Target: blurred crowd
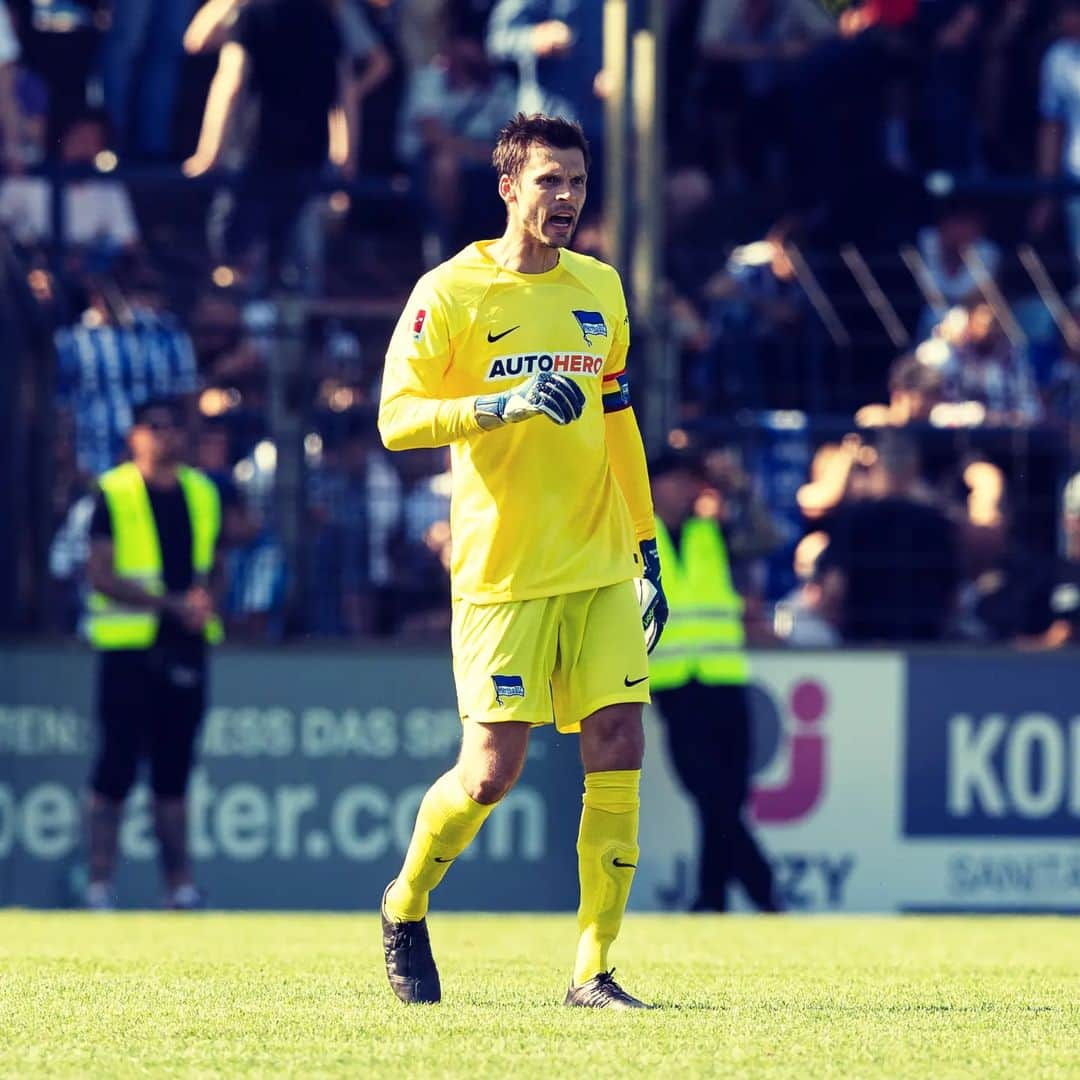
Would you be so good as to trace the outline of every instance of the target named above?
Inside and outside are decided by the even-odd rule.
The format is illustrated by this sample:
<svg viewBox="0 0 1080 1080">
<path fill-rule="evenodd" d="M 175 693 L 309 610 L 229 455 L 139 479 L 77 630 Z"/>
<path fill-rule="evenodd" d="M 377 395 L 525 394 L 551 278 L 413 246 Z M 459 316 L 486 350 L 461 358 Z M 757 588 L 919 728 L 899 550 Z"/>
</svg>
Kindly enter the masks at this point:
<svg viewBox="0 0 1080 1080">
<path fill-rule="evenodd" d="M 557 112 L 580 120 L 594 148 L 588 205 L 576 246 L 604 258 L 610 238 L 603 211 L 604 74 L 601 0 L 0 0 L 0 262 L 17 268 L 6 304 L 28 326 L 12 342 L 39 357 L 51 403 L 50 600 L 27 624 L 70 632 L 77 624 L 92 482 L 122 454 L 132 405 L 150 396 L 179 395 L 190 403 L 192 459 L 218 480 L 226 509 L 227 615 L 233 634 L 251 640 L 446 630 L 449 468 L 442 453 L 385 455 L 373 427 L 383 348 L 406 292 L 419 273 L 472 239 L 497 234 L 503 217 L 488 159 L 495 132 L 515 110 Z M 679 407 L 670 445 L 702 455 L 714 478 L 701 510 L 723 521 L 755 640 L 811 645 L 915 639 L 1060 644 L 1080 499 L 1074 484 L 1080 332 L 1080 85 L 1080 0 L 668 0 L 666 29 L 665 138 L 664 334 L 679 375 Z M 301 488 L 284 498 L 280 478 L 294 449 Z"/>
</svg>

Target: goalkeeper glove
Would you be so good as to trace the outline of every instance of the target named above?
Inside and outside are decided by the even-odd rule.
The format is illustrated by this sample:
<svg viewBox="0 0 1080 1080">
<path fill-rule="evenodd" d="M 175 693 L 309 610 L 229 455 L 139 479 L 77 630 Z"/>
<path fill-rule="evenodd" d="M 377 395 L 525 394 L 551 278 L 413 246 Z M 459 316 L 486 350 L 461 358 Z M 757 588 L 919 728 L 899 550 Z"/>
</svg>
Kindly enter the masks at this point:
<svg viewBox="0 0 1080 1080">
<path fill-rule="evenodd" d="M 662 587 L 660 562 L 655 538 L 640 542 L 640 550 L 644 569 L 643 574 L 644 581 L 653 589 L 639 589 L 639 602 L 641 609 L 642 622 L 648 653 L 652 652 L 658 642 L 669 616 L 668 604 Z"/>
<path fill-rule="evenodd" d="M 586 401 L 584 393 L 575 381 L 563 375 L 546 372 L 542 372 L 502 393 L 477 397 L 474 407 L 475 416 L 481 428 L 491 430 L 509 423 L 516 423 L 543 414 L 559 425 L 568 424 L 580 417 Z"/>
</svg>

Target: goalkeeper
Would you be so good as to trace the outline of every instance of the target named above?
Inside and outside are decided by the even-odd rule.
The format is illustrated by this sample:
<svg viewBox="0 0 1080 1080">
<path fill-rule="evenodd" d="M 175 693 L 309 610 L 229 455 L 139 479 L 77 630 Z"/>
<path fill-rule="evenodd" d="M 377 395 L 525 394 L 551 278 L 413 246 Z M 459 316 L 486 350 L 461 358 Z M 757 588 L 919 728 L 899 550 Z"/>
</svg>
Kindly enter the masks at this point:
<svg viewBox="0 0 1080 1080">
<path fill-rule="evenodd" d="M 442 992 L 426 929 L 429 895 L 523 770 L 531 727 L 553 722 L 562 733 L 578 733 L 586 783 L 577 849 L 580 875 L 579 940 L 566 1005 L 623 1009 L 647 1007 L 613 981 L 607 954 L 621 924 L 638 856 L 639 781 L 643 754 L 642 705 L 649 701 L 645 629 L 653 645 L 666 617 L 643 446 L 630 403 L 626 371 L 629 331 L 623 288 L 615 269 L 567 249 L 585 202 L 589 151 L 580 127 L 563 119 L 518 114 L 501 132 L 492 156 L 508 221 L 502 238 L 474 243 L 420 279 L 391 339 L 383 378 L 378 427 L 391 451 L 450 445 L 452 456 L 452 652 L 463 738 L 458 763 L 434 783 L 423 799 L 402 869 L 383 894 L 382 913 L 384 951 L 390 986 L 403 1002 L 438 1002 Z"/>
</svg>

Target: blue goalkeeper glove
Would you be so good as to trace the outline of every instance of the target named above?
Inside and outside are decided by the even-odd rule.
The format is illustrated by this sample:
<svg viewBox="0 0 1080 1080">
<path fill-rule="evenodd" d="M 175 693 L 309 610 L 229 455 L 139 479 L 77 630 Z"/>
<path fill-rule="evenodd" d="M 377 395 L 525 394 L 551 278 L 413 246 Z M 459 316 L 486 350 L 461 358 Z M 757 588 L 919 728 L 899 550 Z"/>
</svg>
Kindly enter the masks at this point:
<svg viewBox="0 0 1080 1080">
<path fill-rule="evenodd" d="M 542 372 L 502 393 L 477 397 L 473 411 L 482 429 L 491 430 L 509 423 L 516 423 L 544 414 L 557 424 L 565 425 L 581 417 L 586 399 L 584 393 L 575 381 L 563 375 L 546 372 Z"/>
<path fill-rule="evenodd" d="M 652 652 L 659 640 L 669 616 L 668 604 L 662 587 L 660 562 L 655 538 L 640 542 L 640 549 L 643 565 L 643 577 L 656 591 L 643 606 L 641 611 L 642 621 L 648 653 Z"/>
</svg>

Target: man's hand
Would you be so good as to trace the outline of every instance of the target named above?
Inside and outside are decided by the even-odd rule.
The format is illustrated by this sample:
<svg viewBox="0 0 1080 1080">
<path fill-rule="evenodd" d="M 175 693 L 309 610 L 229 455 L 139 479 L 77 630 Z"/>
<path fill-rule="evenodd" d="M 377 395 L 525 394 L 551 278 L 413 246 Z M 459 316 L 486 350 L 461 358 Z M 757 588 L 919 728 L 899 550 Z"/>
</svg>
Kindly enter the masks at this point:
<svg viewBox="0 0 1080 1080">
<path fill-rule="evenodd" d="M 216 156 L 198 151 L 183 162 L 181 168 L 184 176 L 188 178 L 196 178 L 204 175 L 213 170 L 217 164 Z"/>
<path fill-rule="evenodd" d="M 534 53 L 541 58 L 564 55 L 569 52 L 573 44 L 573 33 L 569 25 L 559 20 L 548 20 L 534 25 L 532 30 L 533 46 Z"/>
<path fill-rule="evenodd" d="M 477 397 L 474 408 L 477 421 L 484 430 L 491 430 L 509 423 L 516 423 L 544 414 L 559 425 L 569 424 L 581 416 L 586 401 L 584 393 L 574 380 L 560 374 L 543 372 L 502 393 Z"/>
<path fill-rule="evenodd" d="M 652 652 L 658 642 L 669 616 L 668 604 L 662 587 L 660 562 L 655 538 L 640 542 L 640 549 L 643 565 L 643 576 L 656 590 L 655 595 L 642 612 L 642 622 L 648 653 Z"/>
</svg>

